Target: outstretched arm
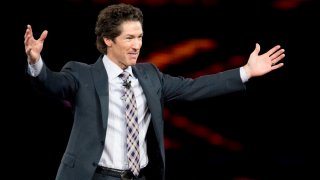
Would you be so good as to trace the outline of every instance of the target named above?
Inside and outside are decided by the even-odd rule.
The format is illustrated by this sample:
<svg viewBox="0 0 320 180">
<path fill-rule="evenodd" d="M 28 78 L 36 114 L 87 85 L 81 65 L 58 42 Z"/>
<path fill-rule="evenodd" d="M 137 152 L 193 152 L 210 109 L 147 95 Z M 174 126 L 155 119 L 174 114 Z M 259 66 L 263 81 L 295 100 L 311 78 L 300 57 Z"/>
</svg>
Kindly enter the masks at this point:
<svg viewBox="0 0 320 180">
<path fill-rule="evenodd" d="M 260 50 L 260 46 L 257 42 L 256 45 L 255 49 L 250 55 L 247 64 L 243 66 L 248 78 L 259 76 L 261 76 L 265 74 L 281 67 L 285 64 L 281 63 L 277 63 L 285 57 L 284 50 L 285 49 L 281 49 L 280 45 L 275 46 L 265 53 L 261 55 L 259 55 Z"/>
<path fill-rule="evenodd" d="M 43 48 L 44 40 L 46 39 L 48 32 L 47 30 L 44 30 L 40 36 L 39 39 L 35 39 L 33 35 L 32 29 L 31 25 L 27 25 L 27 28 L 25 33 L 24 38 L 25 51 L 28 58 L 28 63 L 31 64 L 35 64 L 40 58 L 40 54 Z"/>
</svg>

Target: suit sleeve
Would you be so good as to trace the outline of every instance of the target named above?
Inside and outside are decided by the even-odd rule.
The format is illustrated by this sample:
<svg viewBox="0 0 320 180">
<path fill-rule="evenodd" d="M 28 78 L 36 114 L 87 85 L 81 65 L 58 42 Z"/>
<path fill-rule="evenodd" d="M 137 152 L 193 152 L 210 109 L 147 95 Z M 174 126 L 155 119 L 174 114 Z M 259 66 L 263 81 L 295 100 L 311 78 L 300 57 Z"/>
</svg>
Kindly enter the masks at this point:
<svg viewBox="0 0 320 180">
<path fill-rule="evenodd" d="M 238 67 L 237 69 L 233 69 L 218 73 L 210 75 L 201 76 L 195 79 L 180 77 L 174 77 L 166 74 L 160 73 L 161 80 L 162 84 L 162 90 L 163 96 L 165 101 L 178 100 L 182 100 L 191 101 L 203 99 L 235 92 L 245 90 L 245 86 L 240 77 L 240 72 Z"/>
</svg>

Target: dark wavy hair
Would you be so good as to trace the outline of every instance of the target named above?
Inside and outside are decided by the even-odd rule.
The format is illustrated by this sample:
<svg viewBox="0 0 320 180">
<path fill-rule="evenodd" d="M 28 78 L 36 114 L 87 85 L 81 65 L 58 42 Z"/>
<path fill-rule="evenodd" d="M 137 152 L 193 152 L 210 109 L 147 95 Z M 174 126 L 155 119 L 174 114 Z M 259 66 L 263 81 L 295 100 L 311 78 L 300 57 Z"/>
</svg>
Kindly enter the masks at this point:
<svg viewBox="0 0 320 180">
<path fill-rule="evenodd" d="M 116 4 L 108 6 L 100 11 L 99 15 L 98 15 L 95 28 L 96 40 L 96 46 L 99 52 L 104 53 L 102 54 L 107 54 L 107 47 L 103 39 L 105 37 L 110 39 L 114 42 L 115 38 L 121 34 L 121 30 L 120 26 L 123 22 L 130 21 L 139 21 L 143 26 L 143 15 L 142 11 L 138 8 L 128 4 L 120 3 L 121 4 Z"/>
</svg>

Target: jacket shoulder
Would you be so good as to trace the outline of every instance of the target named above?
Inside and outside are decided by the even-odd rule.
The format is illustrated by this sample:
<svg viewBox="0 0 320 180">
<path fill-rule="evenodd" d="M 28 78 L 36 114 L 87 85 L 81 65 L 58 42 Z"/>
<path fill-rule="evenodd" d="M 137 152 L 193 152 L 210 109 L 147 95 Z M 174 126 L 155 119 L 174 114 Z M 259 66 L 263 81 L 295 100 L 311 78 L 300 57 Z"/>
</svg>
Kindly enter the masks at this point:
<svg viewBox="0 0 320 180">
<path fill-rule="evenodd" d="M 136 66 L 138 69 L 142 69 L 148 71 L 155 71 L 159 72 L 159 70 L 156 65 L 155 65 L 151 63 L 140 63 L 136 64 Z"/>
<path fill-rule="evenodd" d="M 71 69 L 69 68 L 74 69 L 87 69 L 91 67 L 91 65 L 89 65 L 89 64 L 77 61 L 70 61 L 66 63 L 63 67 L 63 69 Z"/>
</svg>

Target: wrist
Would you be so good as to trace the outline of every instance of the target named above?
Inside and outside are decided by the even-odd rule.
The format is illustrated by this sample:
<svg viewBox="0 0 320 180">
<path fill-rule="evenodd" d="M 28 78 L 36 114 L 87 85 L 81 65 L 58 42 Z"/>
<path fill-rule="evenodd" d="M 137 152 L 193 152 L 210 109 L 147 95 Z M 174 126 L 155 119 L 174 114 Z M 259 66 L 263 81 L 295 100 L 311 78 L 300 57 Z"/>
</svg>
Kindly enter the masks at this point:
<svg viewBox="0 0 320 180">
<path fill-rule="evenodd" d="M 250 68 L 248 64 L 247 64 L 243 66 L 243 69 L 247 77 L 247 79 L 250 79 L 252 77 Z"/>
</svg>

